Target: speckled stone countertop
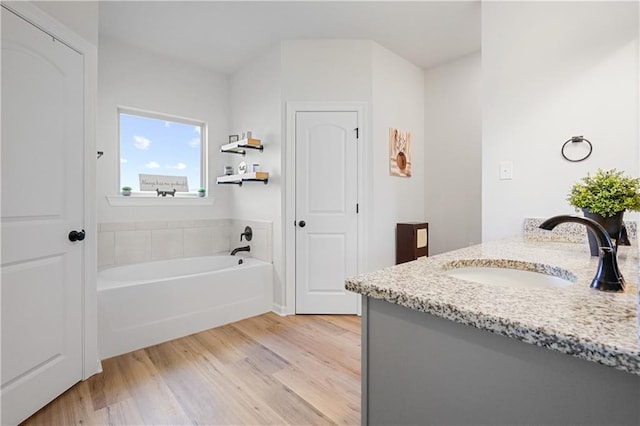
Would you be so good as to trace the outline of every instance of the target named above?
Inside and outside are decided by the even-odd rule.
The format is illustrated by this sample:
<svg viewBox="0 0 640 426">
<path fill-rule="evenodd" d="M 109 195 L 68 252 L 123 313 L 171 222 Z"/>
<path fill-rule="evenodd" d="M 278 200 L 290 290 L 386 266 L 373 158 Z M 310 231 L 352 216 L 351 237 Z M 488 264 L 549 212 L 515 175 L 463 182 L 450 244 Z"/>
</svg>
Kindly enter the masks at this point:
<svg viewBox="0 0 640 426">
<path fill-rule="evenodd" d="M 590 285 L 596 270 L 598 259 L 589 255 L 588 245 L 575 243 L 526 241 L 520 236 L 509 239 L 494 241 L 406 263 L 348 279 L 345 284 L 346 289 L 370 297 L 383 300 L 529 343 L 640 375 L 640 364 L 638 284 L 638 245 L 620 247 L 618 251 L 618 265 L 626 281 L 625 293 L 608 293 L 591 289 Z M 447 269 L 466 265 L 516 267 L 562 276 L 576 283 L 560 288 L 517 288 L 476 283 L 455 278 L 445 274 Z"/>
</svg>

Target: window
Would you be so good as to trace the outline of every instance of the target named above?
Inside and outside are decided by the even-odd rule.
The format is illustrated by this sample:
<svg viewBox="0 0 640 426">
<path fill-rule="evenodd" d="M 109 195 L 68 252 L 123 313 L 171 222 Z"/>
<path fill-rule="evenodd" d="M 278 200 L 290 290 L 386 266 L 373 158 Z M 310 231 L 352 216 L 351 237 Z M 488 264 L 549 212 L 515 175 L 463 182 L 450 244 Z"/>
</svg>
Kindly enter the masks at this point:
<svg viewBox="0 0 640 426">
<path fill-rule="evenodd" d="M 204 122 L 154 113 L 143 112 L 126 109 L 119 109 L 120 167 L 120 188 L 128 186 L 135 192 L 156 191 L 150 185 L 140 188 L 140 175 L 152 175 L 164 180 L 184 182 L 185 177 L 187 185 L 178 189 L 178 195 L 182 192 L 195 193 L 206 185 L 206 127 Z"/>
</svg>

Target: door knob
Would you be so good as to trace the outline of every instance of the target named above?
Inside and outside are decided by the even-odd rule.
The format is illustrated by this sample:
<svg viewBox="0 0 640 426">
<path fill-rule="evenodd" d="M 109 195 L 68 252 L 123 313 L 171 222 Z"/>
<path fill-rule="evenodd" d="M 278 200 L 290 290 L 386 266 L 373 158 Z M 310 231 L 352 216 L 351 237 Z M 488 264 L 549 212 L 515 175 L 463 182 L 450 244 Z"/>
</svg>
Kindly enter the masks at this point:
<svg viewBox="0 0 640 426">
<path fill-rule="evenodd" d="M 80 241 L 81 241 L 85 239 L 85 233 L 84 229 L 80 231 L 73 230 L 69 233 L 68 238 L 71 242 Z"/>
<path fill-rule="evenodd" d="M 303 220 L 302 220 L 298 222 L 299 226 L 299 227 L 304 228 L 306 226 L 306 222 Z"/>
</svg>

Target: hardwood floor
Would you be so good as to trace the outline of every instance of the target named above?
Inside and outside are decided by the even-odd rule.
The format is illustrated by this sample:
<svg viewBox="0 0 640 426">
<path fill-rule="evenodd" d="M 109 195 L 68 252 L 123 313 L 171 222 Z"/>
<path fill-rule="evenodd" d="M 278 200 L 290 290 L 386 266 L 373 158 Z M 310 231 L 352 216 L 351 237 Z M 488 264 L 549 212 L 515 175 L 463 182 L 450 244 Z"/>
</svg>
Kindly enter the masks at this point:
<svg viewBox="0 0 640 426">
<path fill-rule="evenodd" d="M 354 425 L 360 423 L 360 318 L 355 316 L 305 315 L 282 317 L 272 313 L 262 315 L 105 360 L 102 373 L 76 385 L 25 421 L 23 425 L 107 425 L 160 424 L 183 425 L 191 424 L 258 425 L 306 425 L 327 424 Z"/>
</svg>

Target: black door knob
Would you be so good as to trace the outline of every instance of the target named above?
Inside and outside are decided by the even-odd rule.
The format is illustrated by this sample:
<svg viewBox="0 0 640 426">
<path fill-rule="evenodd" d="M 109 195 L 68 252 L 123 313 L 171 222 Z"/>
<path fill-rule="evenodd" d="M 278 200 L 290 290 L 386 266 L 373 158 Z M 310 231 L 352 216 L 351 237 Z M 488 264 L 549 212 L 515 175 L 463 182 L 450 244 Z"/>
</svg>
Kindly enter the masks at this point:
<svg viewBox="0 0 640 426">
<path fill-rule="evenodd" d="M 306 222 L 303 220 L 298 222 L 299 226 L 299 227 L 304 228 L 306 226 Z"/>
<path fill-rule="evenodd" d="M 85 233 L 84 229 L 80 231 L 77 231 L 73 230 L 69 233 L 68 238 L 71 242 L 79 241 L 83 241 L 85 238 Z"/>
</svg>

